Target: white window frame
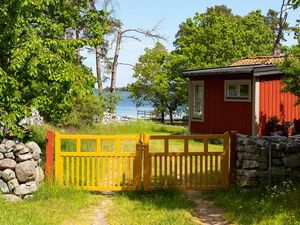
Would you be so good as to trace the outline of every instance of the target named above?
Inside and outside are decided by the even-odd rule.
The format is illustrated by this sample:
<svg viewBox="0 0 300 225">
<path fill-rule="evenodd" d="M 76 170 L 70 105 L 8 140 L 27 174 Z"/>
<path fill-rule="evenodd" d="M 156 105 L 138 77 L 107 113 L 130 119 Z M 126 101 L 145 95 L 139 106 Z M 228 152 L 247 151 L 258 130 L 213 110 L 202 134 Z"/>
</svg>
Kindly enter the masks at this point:
<svg viewBox="0 0 300 225">
<path fill-rule="evenodd" d="M 199 81 L 200 80 L 196 81 L 191 81 L 190 84 L 190 102 L 189 106 L 190 104 L 189 110 L 190 108 L 190 120 L 192 121 L 203 122 L 204 120 L 204 114 L 205 104 L 204 87 L 204 82 L 203 80 Z M 195 97 L 195 89 L 196 85 L 202 85 L 202 93 L 203 97 L 202 110 L 202 117 L 195 117 L 194 115 Z"/>
<path fill-rule="evenodd" d="M 226 101 L 243 102 L 251 102 L 251 80 L 225 80 L 224 85 L 224 100 Z M 249 93 L 248 97 L 241 97 L 240 94 L 240 85 L 248 85 L 249 87 Z M 229 85 L 232 85 L 230 84 L 238 85 L 238 96 L 229 96 Z"/>
</svg>

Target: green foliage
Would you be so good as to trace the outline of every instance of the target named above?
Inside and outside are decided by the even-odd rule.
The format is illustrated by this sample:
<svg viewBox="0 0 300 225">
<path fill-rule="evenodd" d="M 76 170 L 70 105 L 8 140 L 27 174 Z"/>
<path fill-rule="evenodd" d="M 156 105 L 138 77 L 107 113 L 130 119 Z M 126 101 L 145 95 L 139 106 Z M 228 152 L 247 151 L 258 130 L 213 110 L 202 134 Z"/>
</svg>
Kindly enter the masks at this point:
<svg viewBox="0 0 300 225">
<path fill-rule="evenodd" d="M 185 59 L 179 55 L 169 54 L 166 48 L 161 43 L 157 43 L 153 49 L 146 48 L 144 55 L 140 56 L 138 63 L 134 66 L 134 72 L 133 77 L 137 80 L 128 86 L 128 90 L 131 94 L 131 98 L 135 100 L 138 106 L 142 105 L 146 101 L 152 104 L 157 112 L 162 113 L 167 112 L 171 114 L 176 111 L 179 111 L 181 107 L 185 105 L 187 101 L 187 81 L 180 77 L 180 67 L 184 62 Z"/>
<path fill-rule="evenodd" d="M 282 64 L 278 65 L 279 69 L 285 74 L 283 78 L 283 80 L 286 85 L 284 86 L 283 91 L 288 92 L 290 92 L 297 96 L 297 103 L 300 104 L 300 46 L 298 42 L 298 45 L 293 46 L 289 49 L 287 51 L 287 56 L 285 60 Z"/>
<path fill-rule="evenodd" d="M 174 44 L 176 48 L 176 53 L 185 56 L 187 61 L 186 65 L 188 69 L 214 67 L 227 65 L 239 58 L 244 56 L 263 55 L 267 55 L 272 53 L 273 39 L 272 31 L 266 22 L 265 18 L 259 10 L 250 13 L 243 17 L 233 15 L 230 9 L 223 5 L 224 6 L 216 6 L 212 8 L 208 8 L 206 13 L 196 13 L 194 17 L 186 19 L 187 20 L 180 25 Z"/>
<path fill-rule="evenodd" d="M 69 126 L 75 127 L 90 126 L 94 124 L 97 120 L 101 120 L 102 119 L 103 111 L 103 104 L 102 99 L 94 95 L 90 95 L 86 96 L 82 97 L 84 98 L 79 98 L 75 101 L 71 111 L 70 114 L 66 115 L 62 118 L 60 124 L 58 125 L 65 127 L 71 127 Z"/>
<path fill-rule="evenodd" d="M 19 132 L 19 121 L 29 112 L 31 107 L 37 108 L 48 122 L 59 123 L 71 113 L 74 105 L 78 105 L 78 101 L 86 96 L 91 96 L 95 80 L 90 70 L 76 62 L 76 51 L 94 40 L 74 39 L 72 33 L 80 22 L 88 9 L 89 1 L 83 0 L 74 2 L 57 0 L 26 1 L 20 0 L 5 0 L 0 3 L 1 12 L 0 18 L 0 119 L 8 129 L 12 130 L 15 134 Z M 103 41 L 100 37 L 101 31 L 97 31 L 97 42 Z"/>
</svg>

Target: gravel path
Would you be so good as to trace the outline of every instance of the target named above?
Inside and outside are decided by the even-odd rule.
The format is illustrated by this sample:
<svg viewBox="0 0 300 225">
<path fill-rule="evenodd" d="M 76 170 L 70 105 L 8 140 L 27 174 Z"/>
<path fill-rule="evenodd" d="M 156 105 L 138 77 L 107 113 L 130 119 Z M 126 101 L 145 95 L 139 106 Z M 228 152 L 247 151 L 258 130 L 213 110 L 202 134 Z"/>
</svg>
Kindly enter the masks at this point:
<svg viewBox="0 0 300 225">
<path fill-rule="evenodd" d="M 69 220 L 63 222 L 62 225 L 107 225 L 109 224 L 105 218 L 107 211 L 109 207 L 112 203 L 112 199 L 105 199 L 104 201 L 103 199 L 99 205 L 84 209 L 80 211 L 75 219 Z"/>
<path fill-rule="evenodd" d="M 201 197 L 199 192 L 198 191 L 190 190 L 185 191 L 185 192 L 188 198 L 193 201 L 196 205 L 196 216 L 203 225 L 227 225 L 231 224 L 229 223 L 224 219 L 223 214 L 224 216 L 224 211 L 221 209 L 213 205 L 212 201 L 205 200 Z"/>
</svg>

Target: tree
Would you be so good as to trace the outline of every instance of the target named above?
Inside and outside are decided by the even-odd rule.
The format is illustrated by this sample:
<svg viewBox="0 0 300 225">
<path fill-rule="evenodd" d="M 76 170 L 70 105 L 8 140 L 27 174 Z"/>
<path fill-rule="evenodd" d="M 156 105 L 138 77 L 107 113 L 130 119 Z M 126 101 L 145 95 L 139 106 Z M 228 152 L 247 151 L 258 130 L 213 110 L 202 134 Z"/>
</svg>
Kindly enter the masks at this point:
<svg viewBox="0 0 300 225">
<path fill-rule="evenodd" d="M 283 63 L 279 64 L 278 67 L 285 75 L 283 77 L 283 81 L 285 85 L 283 89 L 284 92 L 288 92 L 292 93 L 297 96 L 297 104 L 300 104 L 300 42 L 299 29 L 298 31 L 296 30 L 295 36 L 296 35 L 298 40 L 298 44 L 286 49 L 286 57 Z"/>
<path fill-rule="evenodd" d="M 297 104 L 300 104 L 300 34 L 300 28 L 298 27 L 293 28 L 293 29 L 295 33 L 295 38 L 297 39 L 298 43 L 298 44 L 285 49 L 285 54 L 286 56 L 284 62 L 278 65 L 278 68 L 285 74 L 283 78 L 283 81 L 285 85 L 283 89 L 283 91 L 293 93 L 296 97 L 297 95 Z M 289 2 L 291 7 L 295 10 L 296 9 L 300 6 L 300 1 L 298 0 L 293 0 L 291 1 L 287 1 Z"/>
<path fill-rule="evenodd" d="M 231 10 L 224 6 L 215 6 L 215 7 L 207 9 L 207 12 L 201 14 L 197 12 L 194 17 L 186 19 L 187 20 L 180 25 L 179 30 L 176 35 L 176 39 L 174 43 L 176 53 L 187 57 L 188 60 L 187 69 L 212 67 L 228 65 L 233 61 L 244 56 L 261 55 L 270 54 L 272 51 L 273 38 L 272 31 L 268 26 L 264 17 L 259 10 L 250 13 L 244 17 L 236 16 L 232 14 Z"/>
<path fill-rule="evenodd" d="M 138 63 L 135 65 L 133 77 L 137 80 L 128 86 L 128 89 L 131 94 L 131 98 L 133 98 L 138 106 L 142 105 L 146 102 L 151 103 L 157 112 L 161 114 L 162 122 L 164 122 L 165 113 L 168 112 L 170 116 L 171 124 L 173 121 L 173 113 L 180 109 L 186 102 L 187 97 L 187 93 L 182 93 L 182 90 L 187 90 L 186 81 L 179 76 L 180 67 L 177 65 L 181 65 L 184 60 L 183 58 L 178 56 L 169 54 L 166 48 L 160 43 L 158 41 L 153 49 L 146 48 L 144 55 L 140 56 Z"/>
<path fill-rule="evenodd" d="M 0 119 L 6 128 L 12 130 L 15 134 L 20 131 L 19 122 L 25 114 L 29 113 L 31 107 L 38 108 L 47 121 L 55 123 L 60 123 L 61 119 L 66 117 L 71 112 L 77 100 L 93 94 L 92 92 L 95 80 L 90 70 L 80 64 L 78 64 L 76 50 L 88 44 L 90 40 L 76 39 L 68 38 L 70 31 L 75 30 L 78 16 L 76 13 L 81 13 L 85 11 L 85 7 L 79 10 L 73 1 L 51 0 L 32 1 L 14 0 L 5 0 L 0 2 Z"/>
<path fill-rule="evenodd" d="M 273 43 L 272 53 L 275 54 L 278 52 L 279 52 L 280 42 L 282 40 L 284 40 L 284 32 L 287 28 L 288 30 L 288 25 L 286 21 L 288 16 L 288 11 L 293 8 L 292 2 L 296 2 L 297 1 L 289 0 L 282 0 L 282 3 L 281 8 L 279 13 L 277 13 L 276 17 L 278 17 L 277 20 L 273 21 L 275 20 L 273 19 L 272 23 L 276 22 L 276 27 L 275 32 L 276 30 L 275 36 L 274 45 Z M 268 16 L 274 16 L 274 12 L 273 12 L 269 10 Z M 272 26 L 274 29 L 274 24 Z"/>
</svg>

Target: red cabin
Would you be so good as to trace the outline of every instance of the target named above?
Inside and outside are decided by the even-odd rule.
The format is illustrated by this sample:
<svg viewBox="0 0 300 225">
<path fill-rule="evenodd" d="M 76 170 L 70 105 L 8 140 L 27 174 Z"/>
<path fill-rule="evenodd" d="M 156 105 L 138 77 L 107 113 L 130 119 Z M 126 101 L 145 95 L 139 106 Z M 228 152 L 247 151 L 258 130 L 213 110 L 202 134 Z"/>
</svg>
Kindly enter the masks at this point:
<svg viewBox="0 0 300 225">
<path fill-rule="evenodd" d="M 284 93 L 281 91 L 283 86 L 281 79 L 284 74 L 275 67 L 274 63 L 280 61 L 284 60 L 284 56 L 262 56 L 242 58 L 231 65 L 232 66 L 204 69 L 200 69 L 184 71 L 183 75 L 189 78 L 189 107 L 190 111 L 189 118 L 189 125 L 191 133 L 221 133 L 231 130 L 235 130 L 241 133 L 249 135 L 269 135 L 270 133 L 278 131 L 286 133 L 288 127 L 293 121 L 298 122 L 300 115 L 300 105 L 295 105 L 297 97 L 290 93 Z"/>
</svg>

